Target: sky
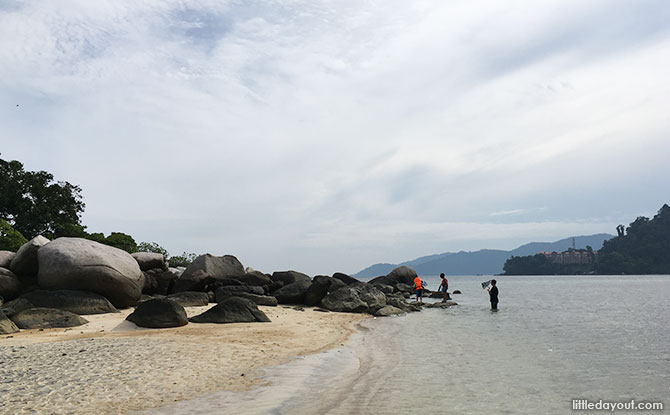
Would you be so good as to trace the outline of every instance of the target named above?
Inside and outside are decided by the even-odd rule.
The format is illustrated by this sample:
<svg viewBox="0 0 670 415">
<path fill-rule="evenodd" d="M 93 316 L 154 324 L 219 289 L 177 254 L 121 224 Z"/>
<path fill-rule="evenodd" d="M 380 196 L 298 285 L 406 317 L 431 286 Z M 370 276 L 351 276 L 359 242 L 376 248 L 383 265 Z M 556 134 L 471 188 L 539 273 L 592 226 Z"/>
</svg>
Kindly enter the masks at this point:
<svg viewBox="0 0 670 415">
<path fill-rule="evenodd" d="M 664 203 L 670 203 L 670 81 L 670 2 L 649 0 L 471 1 L 339 0 L 220 1 L 158 0 L 0 0 L 0 158 L 24 162 L 26 170 L 47 170 L 58 179 L 81 186 L 86 208 L 81 220 L 90 232 L 126 232 L 140 242 L 157 242 L 174 255 L 187 252 L 235 255 L 243 264 L 265 272 L 292 269 L 311 274 L 354 273 L 377 262 L 397 263 L 425 255 L 486 248 L 511 249 L 530 241 L 552 241 L 571 236 L 608 232 L 641 216 L 653 216 Z"/>
</svg>

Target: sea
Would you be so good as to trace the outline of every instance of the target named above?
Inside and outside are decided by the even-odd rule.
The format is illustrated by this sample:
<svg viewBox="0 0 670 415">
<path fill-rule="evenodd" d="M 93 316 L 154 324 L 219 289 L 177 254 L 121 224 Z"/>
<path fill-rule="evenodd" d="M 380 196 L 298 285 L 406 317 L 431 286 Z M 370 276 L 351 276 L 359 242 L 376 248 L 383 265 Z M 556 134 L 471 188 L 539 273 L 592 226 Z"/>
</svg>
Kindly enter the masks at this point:
<svg viewBox="0 0 670 415">
<path fill-rule="evenodd" d="M 491 311 L 487 291 L 480 285 L 494 276 L 449 276 L 449 291 L 459 290 L 463 293 L 451 295 L 458 305 L 445 309 L 430 309 L 394 317 L 366 319 L 361 325 L 361 330 L 345 346 L 319 354 L 302 357 L 284 365 L 268 369 L 265 376 L 271 385 L 240 393 L 221 392 L 147 412 L 153 414 L 396 414 L 422 413 L 459 414 L 556 414 L 579 413 L 580 401 L 594 404 L 612 403 L 618 413 L 641 413 L 645 411 L 623 409 L 625 404 L 661 404 L 666 412 L 670 403 L 670 275 L 639 276 L 498 276 L 499 311 Z M 432 291 L 438 289 L 439 276 L 422 277 Z"/>
</svg>

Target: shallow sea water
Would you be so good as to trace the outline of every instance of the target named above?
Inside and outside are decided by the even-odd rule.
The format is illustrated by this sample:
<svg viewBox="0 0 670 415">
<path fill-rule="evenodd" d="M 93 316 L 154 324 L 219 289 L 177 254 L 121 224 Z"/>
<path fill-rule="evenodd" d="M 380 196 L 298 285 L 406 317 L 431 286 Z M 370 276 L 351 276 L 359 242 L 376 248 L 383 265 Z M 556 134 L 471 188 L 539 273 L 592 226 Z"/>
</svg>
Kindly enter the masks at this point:
<svg viewBox="0 0 670 415">
<path fill-rule="evenodd" d="M 397 317 L 365 320 L 361 333 L 347 346 L 318 355 L 304 357 L 285 365 L 269 369 L 267 375 L 273 386 L 242 393 L 223 392 L 149 412 L 156 414 L 218 414 L 223 413 L 268 414 L 397 414 L 410 412 L 464 414 L 570 414 L 573 399 L 662 402 L 667 406 L 670 401 L 670 332 L 666 327 L 670 313 L 670 276 L 555 276 L 497 277 L 500 294 L 499 312 L 491 312 L 487 293 L 479 284 L 492 277 L 449 277 L 450 291 L 461 290 L 464 294 L 452 296 L 460 305 L 445 310 L 432 309 Z M 439 283 L 438 277 L 423 277 L 434 291 Z"/>
</svg>

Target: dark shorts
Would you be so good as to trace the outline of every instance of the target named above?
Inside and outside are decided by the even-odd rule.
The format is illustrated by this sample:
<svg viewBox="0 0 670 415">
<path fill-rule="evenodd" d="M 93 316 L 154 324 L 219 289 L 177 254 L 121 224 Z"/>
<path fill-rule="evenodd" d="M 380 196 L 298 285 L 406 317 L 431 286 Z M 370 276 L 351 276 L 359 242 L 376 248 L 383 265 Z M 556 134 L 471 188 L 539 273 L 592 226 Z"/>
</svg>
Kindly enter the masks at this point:
<svg viewBox="0 0 670 415">
<path fill-rule="evenodd" d="M 423 296 L 423 289 L 417 289 L 416 292 L 417 299 L 418 298 Z"/>
<path fill-rule="evenodd" d="M 491 308 L 495 310 L 496 309 L 497 309 L 498 302 L 497 301 L 495 302 L 491 302 Z"/>
</svg>

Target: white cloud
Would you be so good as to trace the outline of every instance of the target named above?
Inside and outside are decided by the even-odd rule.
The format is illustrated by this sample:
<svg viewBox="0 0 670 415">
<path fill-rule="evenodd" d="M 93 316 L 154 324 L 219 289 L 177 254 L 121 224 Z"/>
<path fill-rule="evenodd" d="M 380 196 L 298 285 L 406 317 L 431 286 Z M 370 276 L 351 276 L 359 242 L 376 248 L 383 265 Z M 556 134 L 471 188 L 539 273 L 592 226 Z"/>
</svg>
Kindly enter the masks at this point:
<svg viewBox="0 0 670 415">
<path fill-rule="evenodd" d="M 262 269 L 297 268 L 313 273 L 357 270 L 379 260 L 396 261 L 448 250 L 505 247 L 535 239 L 562 238 L 585 228 L 599 233 L 659 207 L 670 188 L 664 179 L 670 171 L 664 157 L 670 128 L 666 115 L 670 91 L 665 79 L 670 70 L 670 7 L 661 1 L 531 2 L 406 2 L 400 1 L 280 2 L 94 1 L 61 2 L 8 2 L 0 8 L 0 129 L 2 157 L 23 160 L 29 169 L 45 169 L 83 187 L 87 210 L 83 221 L 93 230 L 126 232 L 141 240 L 155 240 L 177 253 L 186 250 L 237 254 L 246 264 Z"/>
</svg>

